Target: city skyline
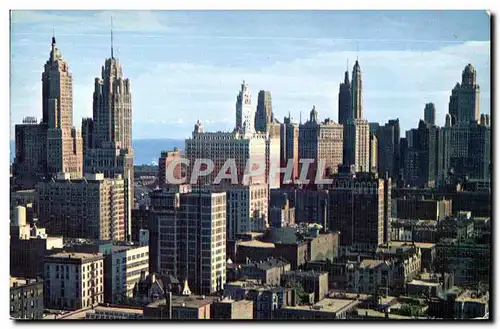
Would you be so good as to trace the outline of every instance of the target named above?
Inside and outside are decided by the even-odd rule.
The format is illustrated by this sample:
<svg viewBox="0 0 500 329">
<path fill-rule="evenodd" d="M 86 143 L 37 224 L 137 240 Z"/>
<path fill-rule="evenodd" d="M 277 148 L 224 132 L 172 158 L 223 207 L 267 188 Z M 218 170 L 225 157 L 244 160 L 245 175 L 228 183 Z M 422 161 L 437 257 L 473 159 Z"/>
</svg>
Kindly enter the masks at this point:
<svg viewBox="0 0 500 329">
<path fill-rule="evenodd" d="M 298 123 L 301 111 L 303 123 L 313 105 L 318 109 L 320 119 L 330 118 L 338 122 L 338 88 L 348 64 L 350 72 L 357 57 L 363 74 L 363 100 L 364 116 L 371 122 L 384 123 L 399 116 L 402 132 L 416 127 L 419 119 L 423 118 L 425 103 L 433 102 L 436 106 L 436 123 L 443 126 L 452 87 L 460 80 L 461 71 L 470 61 L 476 69 L 481 90 L 480 113 L 490 113 L 489 16 L 483 11 L 461 12 L 456 11 L 438 12 L 355 12 L 322 11 L 300 12 L 192 12 L 179 11 L 161 12 L 129 11 L 37 12 L 17 11 L 12 14 L 11 46 L 12 50 L 12 78 L 11 128 L 26 116 L 41 118 L 41 86 L 39 77 L 54 28 L 59 47 L 64 54 L 74 78 L 74 125 L 80 127 L 80 118 L 92 116 L 92 83 L 103 60 L 110 56 L 110 17 L 114 16 L 115 55 L 123 65 L 125 75 L 133 81 L 133 138 L 186 138 L 198 118 L 208 129 L 228 131 L 234 127 L 234 103 L 241 80 L 246 80 L 252 95 L 252 106 L 256 107 L 258 90 L 268 90 L 272 93 L 274 117 L 281 121 L 290 112 Z M 246 28 L 254 16 L 259 18 L 260 27 Z M 238 28 L 228 29 L 223 26 L 237 20 L 242 21 Z M 295 24 L 293 28 L 283 29 L 279 23 L 287 20 Z M 359 21 L 365 26 L 348 28 L 348 21 Z M 459 24 L 466 14 L 477 23 Z M 93 24 L 82 30 L 81 25 L 91 18 Z M 264 34 L 265 26 L 274 28 Z M 216 35 L 200 31 L 202 27 Z M 369 32 L 376 27 L 377 33 Z"/>
</svg>

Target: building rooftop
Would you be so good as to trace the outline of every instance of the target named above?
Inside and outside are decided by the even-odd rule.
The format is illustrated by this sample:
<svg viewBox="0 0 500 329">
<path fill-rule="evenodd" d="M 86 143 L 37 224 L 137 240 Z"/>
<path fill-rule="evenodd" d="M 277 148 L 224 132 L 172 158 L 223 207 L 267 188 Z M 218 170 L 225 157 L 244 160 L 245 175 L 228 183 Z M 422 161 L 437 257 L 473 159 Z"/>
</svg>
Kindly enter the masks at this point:
<svg viewBox="0 0 500 329">
<path fill-rule="evenodd" d="M 322 275 L 328 275 L 328 272 L 322 271 L 313 271 L 315 270 L 307 271 L 296 270 L 294 271 L 289 271 L 285 273 L 282 274 L 283 277 L 291 276 L 300 277 L 318 277 Z"/>
<path fill-rule="evenodd" d="M 326 312 L 337 313 L 342 311 L 346 308 L 355 306 L 359 304 L 359 300 L 347 299 L 340 299 L 326 298 L 313 305 L 305 305 L 287 306 L 283 309 L 300 310 L 309 310 L 313 312 Z"/>
<path fill-rule="evenodd" d="M 269 258 L 268 260 L 264 261 L 259 261 L 248 264 L 242 265 L 243 268 L 248 268 L 255 267 L 260 269 L 261 270 L 267 270 L 272 268 L 281 267 L 286 265 L 290 263 L 286 261 L 285 260 L 273 258 Z"/>
<path fill-rule="evenodd" d="M 471 302 L 484 303 L 488 303 L 489 299 L 489 297 L 488 293 L 483 293 L 475 291 L 467 290 L 455 299 L 456 302 Z"/>
<path fill-rule="evenodd" d="M 274 243 L 263 242 L 261 241 L 255 240 L 252 240 L 248 241 L 243 241 L 239 243 L 239 246 L 253 247 L 262 248 L 273 248 L 275 247 Z"/>
<path fill-rule="evenodd" d="M 103 258 L 102 254 L 93 253 L 95 254 L 87 253 L 79 253 L 65 252 L 61 252 L 59 253 L 54 254 L 47 256 L 46 255 L 46 259 L 69 259 L 90 260 L 98 260 Z"/>
<path fill-rule="evenodd" d="M 54 315 L 48 316 L 44 319 L 49 319 L 72 320 L 81 320 L 85 319 L 88 313 L 109 312 L 117 312 L 141 315 L 143 315 L 143 308 L 132 308 L 125 306 L 114 305 L 114 306 L 99 305 L 93 308 L 86 308 L 75 311 L 67 312 L 60 315 L 56 317 Z"/>
<path fill-rule="evenodd" d="M 362 261 L 359 267 L 362 268 L 375 268 L 383 264 L 385 262 L 382 260 L 366 259 Z"/>
<path fill-rule="evenodd" d="M 389 244 L 387 245 L 395 247 L 411 246 L 415 246 L 422 249 L 427 249 L 435 247 L 435 244 L 433 243 L 421 242 L 417 242 L 397 241 L 391 241 L 387 243 Z"/>
<path fill-rule="evenodd" d="M 11 277 L 13 276 L 10 277 L 10 288 L 14 287 L 15 286 L 21 286 L 37 282 L 37 279 L 33 278 Z M 41 280 L 38 280 L 38 282 L 41 282 Z"/>
<path fill-rule="evenodd" d="M 368 317 L 385 318 L 386 314 L 383 312 L 378 311 L 373 309 L 368 309 L 358 308 L 357 311 L 358 316 L 363 317 Z M 417 317 L 405 316 L 392 313 L 388 312 L 388 319 L 401 319 L 399 320 L 408 319 L 414 319 Z"/>
<path fill-rule="evenodd" d="M 200 308 L 207 305 L 212 303 L 218 299 L 215 297 L 205 296 L 191 295 L 189 296 L 172 296 L 172 307 Z M 167 300 L 164 299 L 153 302 L 146 307 L 154 308 L 161 307 L 166 305 L 166 301 Z"/>
<path fill-rule="evenodd" d="M 427 286 L 432 287 L 432 286 L 436 287 L 440 286 L 440 283 L 438 282 L 426 281 L 417 279 L 413 279 L 412 281 L 407 284 L 412 285 Z"/>
</svg>

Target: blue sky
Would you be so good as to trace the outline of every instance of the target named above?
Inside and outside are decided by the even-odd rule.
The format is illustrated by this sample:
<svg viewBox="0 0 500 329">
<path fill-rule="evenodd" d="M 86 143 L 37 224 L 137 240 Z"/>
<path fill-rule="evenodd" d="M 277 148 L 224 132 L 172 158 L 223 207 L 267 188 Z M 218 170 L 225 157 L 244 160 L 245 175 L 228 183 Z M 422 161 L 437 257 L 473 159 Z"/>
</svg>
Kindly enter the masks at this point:
<svg viewBox="0 0 500 329">
<path fill-rule="evenodd" d="M 443 124 L 451 89 L 461 78 L 461 71 L 469 61 L 476 68 L 481 89 L 480 112 L 490 113 L 490 23 L 488 14 L 484 11 L 206 11 L 13 11 L 11 20 L 11 128 L 25 116 L 41 117 L 41 73 L 50 51 L 50 41 L 54 27 L 58 46 L 73 73 L 74 125 L 80 128 L 81 118 L 92 115 L 93 80 L 99 75 L 105 59 L 110 56 L 110 16 L 114 19 L 115 57 L 119 57 L 125 76 L 131 80 L 133 105 L 133 138 L 186 138 L 197 119 L 203 120 L 207 130 L 231 130 L 234 124 L 235 101 L 242 79 L 247 81 L 256 106 L 258 90 L 271 90 L 275 116 L 281 120 L 290 111 L 295 119 L 305 118 L 314 104 L 321 119 L 329 117 L 336 121 L 338 113 L 338 88 L 349 60 L 349 73 L 357 56 L 362 69 L 364 88 L 364 115 L 370 121 L 384 122 L 399 117 L 402 131 L 414 128 L 422 117 L 425 103 L 432 102 L 436 104 L 438 124 Z"/>
</svg>

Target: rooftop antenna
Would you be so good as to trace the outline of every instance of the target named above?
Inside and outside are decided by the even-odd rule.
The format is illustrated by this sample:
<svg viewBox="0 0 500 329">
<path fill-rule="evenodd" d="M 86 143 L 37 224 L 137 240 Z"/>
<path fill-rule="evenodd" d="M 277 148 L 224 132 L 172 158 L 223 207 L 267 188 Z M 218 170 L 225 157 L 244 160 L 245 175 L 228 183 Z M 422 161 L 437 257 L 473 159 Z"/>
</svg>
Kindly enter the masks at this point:
<svg viewBox="0 0 500 329">
<path fill-rule="evenodd" d="M 111 15 L 111 56 L 112 60 L 114 58 L 113 51 L 113 18 Z"/>
<path fill-rule="evenodd" d="M 347 61 L 346 66 L 346 70 L 348 73 L 349 69 L 349 58 L 347 58 L 346 63 Z"/>
<path fill-rule="evenodd" d="M 359 49 L 359 45 L 357 42 L 357 52 L 356 61 L 358 61 Z"/>
<path fill-rule="evenodd" d="M 300 111 L 300 124 L 302 124 L 302 111 Z"/>
</svg>

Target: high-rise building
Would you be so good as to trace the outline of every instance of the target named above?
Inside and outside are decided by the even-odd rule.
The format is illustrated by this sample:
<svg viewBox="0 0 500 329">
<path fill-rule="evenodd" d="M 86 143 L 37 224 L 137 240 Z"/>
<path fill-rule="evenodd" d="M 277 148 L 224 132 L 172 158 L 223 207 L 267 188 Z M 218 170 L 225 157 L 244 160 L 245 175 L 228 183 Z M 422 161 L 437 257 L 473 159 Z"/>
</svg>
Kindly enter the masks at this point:
<svg viewBox="0 0 500 329">
<path fill-rule="evenodd" d="M 338 123 L 345 125 L 348 121 L 353 119 L 354 115 L 352 111 L 352 98 L 351 87 L 349 79 L 349 74 L 346 70 L 344 78 L 344 82 L 340 84 L 338 98 L 339 96 L 338 103 Z"/>
<path fill-rule="evenodd" d="M 352 100 L 351 104 L 352 108 L 353 119 L 363 119 L 363 109 L 362 86 L 362 75 L 360 67 L 358 60 L 357 59 L 353 68 L 352 79 Z"/>
<path fill-rule="evenodd" d="M 15 188 L 31 188 L 35 185 L 37 180 L 47 175 L 54 175 L 61 172 L 69 173 L 73 177 L 81 177 L 83 172 L 82 141 L 80 131 L 73 128 L 73 108 L 72 75 L 69 71 L 68 63 L 64 60 L 56 45 L 55 37 L 53 37 L 49 58 L 44 66 L 44 71 L 42 75 L 42 122 L 38 125 L 35 118 L 25 118 L 22 125 L 16 125 L 16 156 L 13 167 L 14 181 Z"/>
<path fill-rule="evenodd" d="M 39 213 L 40 223 L 52 233 L 66 237 L 117 240 L 125 240 L 125 186 L 124 179 L 120 176 L 113 178 L 105 178 L 103 174 L 86 174 L 84 178 L 71 179 L 69 174 L 61 174 L 57 177 L 38 183 L 36 189 L 39 195 Z"/>
<path fill-rule="evenodd" d="M 47 150 L 46 146 L 47 138 L 47 125 L 43 123 L 38 124 L 36 118 L 28 117 L 23 119 L 23 124 L 15 124 L 15 156 L 13 165 L 14 189 L 33 189 L 36 184 L 47 172 Z"/>
<path fill-rule="evenodd" d="M 70 253 L 62 252 L 45 257 L 44 262 L 44 306 L 49 309 L 74 310 L 95 306 L 100 303 L 104 303 L 104 263 L 102 254 Z"/>
<path fill-rule="evenodd" d="M 50 56 L 44 67 L 44 71 L 42 74 L 42 94 L 43 116 L 42 122 L 48 124 L 47 137 L 47 171 L 51 174 L 56 174 L 62 172 L 69 173 L 73 177 L 81 177 L 83 172 L 82 164 L 83 160 L 82 155 L 82 144 L 81 133 L 73 127 L 73 106 L 72 75 L 69 71 L 68 65 L 57 48 L 55 37 L 53 37 Z"/>
<path fill-rule="evenodd" d="M 267 125 L 266 142 L 266 148 L 265 161 L 266 167 L 265 176 L 270 188 L 276 188 L 280 187 L 280 175 L 278 171 L 274 171 L 274 168 L 279 168 L 280 162 L 280 145 L 281 125 L 277 122 L 272 122 Z"/>
<path fill-rule="evenodd" d="M 190 182 L 197 159 L 208 159 L 214 162 L 214 169 L 210 174 L 201 177 L 192 185 L 209 185 L 213 184 L 224 165 L 229 160 L 234 161 L 237 171 L 237 183 L 243 183 L 243 179 L 245 172 L 247 161 L 251 163 L 265 165 L 266 161 L 266 146 L 267 140 L 265 134 L 255 133 L 249 133 L 243 134 L 236 130 L 232 132 L 205 132 L 202 124 L 199 120 L 196 124 L 192 133 L 192 137 L 185 140 L 185 155 L 190 164 L 187 177 L 188 182 Z M 265 171 L 260 175 L 249 177 L 248 184 L 262 184 L 266 183 L 268 178 L 265 175 Z M 231 180 L 227 178 L 220 180 L 219 185 L 226 185 L 231 184 Z M 227 167 L 225 173 L 231 173 L 231 168 Z"/>
<path fill-rule="evenodd" d="M 236 130 L 244 132 L 247 131 L 251 133 L 255 131 L 255 111 L 252 105 L 251 98 L 251 94 L 247 84 L 243 81 L 239 92 L 237 96 L 236 107 Z"/>
<path fill-rule="evenodd" d="M 391 198 L 390 193 L 391 185 L 390 178 L 382 179 L 371 173 L 353 173 L 348 167 L 343 166 L 341 172 L 334 176 L 332 188 L 328 190 L 328 219 L 330 231 L 340 231 L 340 246 L 343 252 L 348 250 L 367 251 L 375 251 L 378 245 L 388 240 L 390 206 Z"/>
<path fill-rule="evenodd" d="M 92 136 L 92 143 L 91 148 L 87 149 L 84 161 L 84 173 L 103 173 L 105 178 L 112 178 L 119 173 L 125 179 L 125 231 L 126 239 L 130 239 L 131 231 L 131 211 L 133 207 L 133 194 L 134 182 L 132 136 L 132 116 L 131 87 L 129 79 L 124 78 L 120 62 L 113 54 L 113 44 L 111 44 L 111 57 L 105 60 L 105 63 L 101 70 L 101 78 L 95 78 L 93 98 L 93 114 L 92 125 L 87 123 L 86 127 L 91 128 L 86 131 L 86 136 Z"/>
<path fill-rule="evenodd" d="M 317 112 L 314 106 L 311 111 L 309 120 L 305 123 L 299 126 L 299 162 L 303 159 L 309 159 L 315 161 L 309 165 L 307 179 L 314 180 L 316 177 L 316 173 L 320 160 L 324 162 L 324 172 L 322 178 L 327 171 L 333 173 L 337 171 L 338 165 L 342 163 L 343 130 L 343 126 L 328 119 L 323 122 L 319 121 Z M 304 165 L 299 165 L 301 172 Z"/>
<path fill-rule="evenodd" d="M 227 220 L 226 224 L 227 232 L 227 240 L 235 240 L 237 234 L 243 234 L 251 232 L 264 232 L 268 226 L 268 215 L 269 189 L 267 185 L 251 185 L 249 186 L 234 186 L 227 190 Z"/>
<path fill-rule="evenodd" d="M 81 129 L 82 135 L 83 153 L 83 157 L 85 158 L 88 152 L 88 150 L 92 148 L 94 144 L 93 135 L 93 119 L 91 118 L 83 118 L 82 121 L 82 125 Z"/>
<path fill-rule="evenodd" d="M 157 229 L 158 235 L 156 243 L 150 243 L 150 249 L 157 249 L 157 252 L 150 252 L 150 256 L 157 255 L 158 272 L 172 275 L 182 281 L 187 281 L 191 289 L 200 294 L 211 294 L 221 290 L 226 281 L 226 192 L 217 193 L 200 191 L 183 193 L 172 191 L 161 192 L 161 205 L 151 202 L 153 222 Z"/>
<path fill-rule="evenodd" d="M 376 135 L 374 134 L 370 134 L 370 161 L 369 159 L 370 165 L 370 172 L 377 172 L 378 166 L 378 140 Z"/>
<path fill-rule="evenodd" d="M 390 177 L 394 179 L 398 176 L 400 165 L 400 140 L 399 119 L 394 120 L 389 120 L 384 126 L 380 126 L 377 130 L 378 148 L 378 170 L 379 176 L 384 177 L 386 172 L 388 172 Z"/>
<path fill-rule="evenodd" d="M 169 169 L 169 167 L 173 161 L 178 161 L 181 157 L 181 153 L 177 147 L 172 151 L 165 151 L 161 153 L 158 164 L 158 174 L 159 186 L 161 187 L 167 184 L 173 183 L 168 180 L 167 170 L 170 170 L 172 175 L 174 179 L 179 180 L 182 178 L 182 164 L 175 165 L 173 168 Z"/>
<path fill-rule="evenodd" d="M 464 69 L 462 73 L 462 82 L 456 84 L 451 93 L 449 104 L 449 113 L 451 117 L 451 125 L 460 124 L 467 124 L 471 121 L 480 121 L 479 110 L 479 98 L 480 88 L 476 81 L 476 77 L 477 73 L 473 66 L 469 63 Z"/>
<path fill-rule="evenodd" d="M 412 186 L 425 187 L 434 187 L 436 183 L 436 152 L 438 128 L 435 126 L 431 126 L 420 119 L 418 129 L 412 129 L 406 133 L 408 142 L 408 148 L 405 155 L 405 179 L 406 183 Z"/>
<path fill-rule="evenodd" d="M 289 116 L 284 118 L 283 124 L 281 124 L 280 137 L 280 164 L 281 168 L 285 168 L 290 158 L 293 160 L 293 166 L 291 178 L 292 181 L 298 178 L 299 172 L 299 164 L 298 160 L 299 156 L 298 152 L 299 148 L 298 144 L 299 138 L 299 128 L 297 124 L 293 122 L 291 117 L 289 113 Z M 280 178 L 280 182 L 284 181 Z"/>
<path fill-rule="evenodd" d="M 424 121 L 432 126 L 435 125 L 436 115 L 436 111 L 434 103 L 427 103 L 426 105 L 425 103 L 424 114 Z"/>
<path fill-rule="evenodd" d="M 344 153 L 346 154 L 345 159 L 348 161 L 344 164 L 350 165 L 354 165 L 357 172 L 370 172 L 370 126 L 368 121 L 363 119 L 355 119 L 348 122 L 344 127 Z"/>
<path fill-rule="evenodd" d="M 271 92 L 262 90 L 258 94 L 258 98 L 257 109 L 255 119 L 255 130 L 259 132 L 268 132 L 268 125 L 273 121 L 272 104 Z"/>
</svg>

